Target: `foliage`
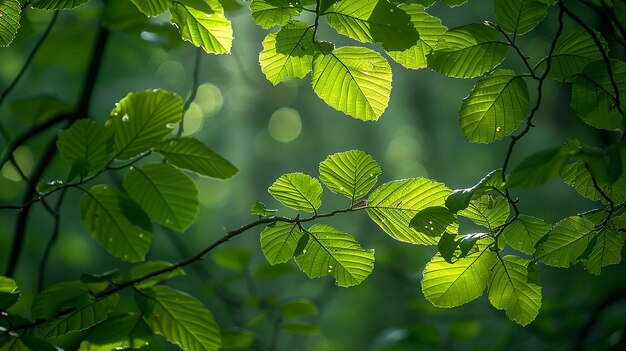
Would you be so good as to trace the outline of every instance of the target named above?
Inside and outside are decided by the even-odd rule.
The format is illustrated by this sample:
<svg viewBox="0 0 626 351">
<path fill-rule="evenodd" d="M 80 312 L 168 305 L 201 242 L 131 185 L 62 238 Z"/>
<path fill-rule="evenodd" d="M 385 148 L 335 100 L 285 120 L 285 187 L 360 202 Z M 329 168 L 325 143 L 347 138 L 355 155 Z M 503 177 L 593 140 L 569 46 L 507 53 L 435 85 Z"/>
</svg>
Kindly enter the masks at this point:
<svg viewBox="0 0 626 351">
<path fill-rule="evenodd" d="M 490 171 L 472 187 L 453 190 L 440 181 L 417 176 L 376 185 L 383 167 L 364 150 L 350 150 L 330 155 L 320 163 L 316 177 L 300 172 L 283 173 L 267 190 L 284 208 L 274 210 L 257 201 L 250 211 L 257 219 L 230 231 L 177 263 L 147 261 L 153 240 L 166 231 L 184 232 L 199 219 L 199 176 L 227 180 L 239 170 L 198 138 L 183 135 L 186 115 L 198 91 L 199 49 L 193 90 L 186 101 L 176 93 L 159 88 L 132 92 L 118 101 L 104 122 L 90 116 L 93 89 L 109 32 L 117 30 L 136 31 L 154 23 L 146 18 L 166 14 L 183 39 L 211 54 L 230 54 L 234 28 L 225 13 L 236 1 L 200 0 L 132 0 L 133 8 L 123 0 L 91 1 L 40 0 L 36 1 L 0 0 L 0 46 L 8 46 L 20 32 L 20 17 L 31 11 L 55 11 L 48 28 L 23 65 L 25 70 L 55 23 L 58 10 L 96 8 L 104 13 L 80 100 L 74 106 L 45 94 L 11 105 L 33 124 L 23 135 L 8 139 L 0 164 L 13 166 L 28 185 L 21 203 L 0 205 L 1 210 L 19 212 L 5 276 L 0 277 L 0 350 L 44 350 L 67 344 L 56 336 L 77 335 L 80 350 L 139 348 L 149 344 L 157 334 L 185 350 L 233 349 L 254 344 L 256 336 L 246 330 L 221 328 L 212 312 L 196 297 L 162 283 L 184 274 L 183 269 L 211 254 L 215 264 L 249 278 L 250 253 L 236 248 L 213 250 L 253 228 L 264 227 L 260 235 L 261 250 L 272 267 L 292 260 L 310 279 L 328 276 L 341 288 L 362 284 L 374 271 L 375 251 L 326 218 L 363 211 L 381 230 L 398 242 L 437 246 L 438 251 L 424 267 L 421 289 L 425 298 L 437 307 L 458 307 L 485 294 L 495 309 L 504 310 L 510 320 L 525 327 L 541 313 L 542 286 L 537 265 L 567 268 L 580 262 L 592 275 L 621 262 L 626 224 L 623 216 L 626 198 L 626 65 L 618 55 L 609 56 L 609 38 L 624 47 L 625 23 L 617 2 L 588 3 L 612 26 L 607 39 L 562 1 L 494 0 L 495 20 L 449 28 L 428 11 L 435 1 L 293 0 L 253 0 L 248 4 L 252 18 L 262 29 L 276 29 L 265 36 L 259 55 L 260 69 L 273 86 L 287 79 L 303 79 L 310 73 L 311 90 L 329 106 L 361 121 L 377 121 L 384 113 L 392 95 L 392 60 L 409 70 L 427 68 L 452 78 L 478 78 L 459 109 L 459 129 L 468 142 L 487 144 L 509 137 L 500 168 Z M 23 262 L 22 245 L 31 208 L 40 205 L 54 217 L 53 238 L 57 236 L 65 193 L 81 193 L 77 208 L 86 232 L 118 260 L 134 263 L 125 273 L 109 272 L 42 286 L 33 299 L 30 316 L 13 311 L 21 296 L 22 276 L 14 280 L 17 265 Z M 548 79 L 561 83 L 571 90 L 571 110 L 563 113 L 577 116 L 591 129 L 620 133 L 600 148 L 572 138 L 523 158 L 515 168 L 509 167 L 518 142 L 530 132 L 545 98 Z M 548 220 L 523 214 L 519 204 L 525 194 L 519 188 L 535 188 L 558 177 L 583 197 L 594 201 L 590 211 L 570 214 L 553 225 Z M 318 313 L 317 304 L 303 298 L 278 305 L 260 301 L 261 319 L 271 319 L 277 332 L 305 335 L 321 331 L 306 319 Z M 66 124 L 43 152 L 36 171 L 29 177 L 14 158 L 19 147 L 63 120 Z M 547 37 L 549 45 L 538 61 L 528 57 L 519 37 L 535 30 L 550 15 L 558 18 Z M 349 206 L 322 213 L 323 186 L 346 201 Z M 332 42 L 318 38 L 323 20 L 338 36 L 336 42 L 353 41 L 354 45 L 338 47 Z M 49 178 L 49 161 L 56 153 L 65 163 L 64 178 Z M 23 75 L 23 69 L 0 97 L 1 104 Z M 120 8 L 131 9 L 126 22 L 113 20 Z M 108 182 L 104 176 L 122 170 L 124 178 Z M 48 244 L 42 262 L 44 268 L 54 239 Z M 466 2 L 446 0 L 445 4 L 453 8 Z M 277 347 L 275 333 L 269 349 Z M 123 294 L 133 290 L 134 300 Z"/>
</svg>

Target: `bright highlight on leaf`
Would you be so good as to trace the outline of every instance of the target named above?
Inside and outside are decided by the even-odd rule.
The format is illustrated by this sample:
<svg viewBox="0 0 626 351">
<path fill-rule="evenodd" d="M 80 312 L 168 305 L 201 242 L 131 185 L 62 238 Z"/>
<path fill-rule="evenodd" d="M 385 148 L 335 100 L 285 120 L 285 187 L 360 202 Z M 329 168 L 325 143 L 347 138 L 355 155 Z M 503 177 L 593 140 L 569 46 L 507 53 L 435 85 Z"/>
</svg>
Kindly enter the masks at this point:
<svg viewBox="0 0 626 351">
<path fill-rule="evenodd" d="M 67 9 L 72 9 L 91 0 L 32 0 L 31 5 L 35 8 L 46 9 L 50 10 Z"/>
<path fill-rule="evenodd" d="M 113 141 L 114 133 L 112 128 L 107 128 L 104 124 L 90 120 L 78 120 L 68 129 L 60 131 L 58 135 L 57 146 L 61 157 L 72 169 L 73 173 L 81 178 L 98 171 L 105 167 L 109 163 L 110 159 L 109 155 L 113 149 Z"/>
<path fill-rule="evenodd" d="M 0 311 L 5 311 L 19 300 L 20 296 L 20 292 L 17 285 L 13 279 L 4 276 L 0 276 Z"/>
<path fill-rule="evenodd" d="M 448 208 L 441 206 L 436 206 L 434 207 L 429 207 L 417 213 L 410 221 L 410 227 L 417 231 L 418 233 L 434 237 L 438 237 L 447 232 L 447 233 L 454 234 L 458 232 L 458 224 L 455 216 Z"/>
<path fill-rule="evenodd" d="M 370 49 L 359 47 L 343 47 L 326 54 L 316 53 L 313 63 L 311 83 L 316 94 L 332 107 L 353 117 L 364 120 L 377 120 L 387 107 L 391 91 L 392 72 L 388 62 L 379 54 Z"/>
<path fill-rule="evenodd" d="M 350 198 L 352 202 L 364 195 L 375 185 L 378 177 L 382 172 L 381 168 L 371 156 L 360 150 L 352 150 L 328 156 L 319 166 L 320 180 L 333 192 L 344 195 Z"/>
<path fill-rule="evenodd" d="M 171 4 L 171 0 L 131 0 L 139 10 L 143 13 L 148 17 L 157 16 L 165 12 Z"/>
<path fill-rule="evenodd" d="M 535 246 L 543 236 L 544 236 L 552 229 L 551 225 L 540 219 L 528 216 L 521 215 L 508 226 L 504 230 L 501 235 L 505 237 L 508 244 L 513 248 L 527 254 L 532 255 L 535 251 Z"/>
<path fill-rule="evenodd" d="M 169 162 L 178 167 L 195 172 L 201 175 L 221 179 L 226 179 L 235 175 L 239 170 L 231 163 L 217 154 L 201 141 L 191 137 L 183 137 L 168 139 L 154 146 L 154 151 L 158 152 Z"/>
<path fill-rule="evenodd" d="M 565 219 L 557 223 L 553 228 L 537 245 L 537 249 L 534 255 L 536 259 L 550 266 L 566 268 L 577 262 L 580 256 L 586 249 L 594 234 L 594 224 L 590 221 L 582 217 L 574 216 Z"/>
<path fill-rule="evenodd" d="M 263 41 L 263 49 L 258 56 L 262 71 L 270 82 L 275 85 L 282 81 L 285 77 L 296 78 L 303 78 L 311 71 L 314 51 L 313 37 L 312 35 L 313 29 L 303 22 L 294 21 L 284 26 L 278 33 L 269 33 Z"/>
<path fill-rule="evenodd" d="M 204 6 L 193 7 L 198 3 L 194 1 L 173 2 L 173 6 L 170 7 L 171 17 L 170 21 L 180 30 L 182 38 L 190 42 L 198 47 L 202 47 L 207 53 L 224 54 L 229 54 L 232 46 L 233 35 L 231 22 L 224 15 L 224 11 L 220 3 L 216 0 L 203 0 L 200 4 Z"/>
<path fill-rule="evenodd" d="M 505 223 L 509 215 L 509 206 L 508 202 L 505 198 L 500 196 L 493 198 L 489 195 L 485 195 L 478 199 L 472 200 L 467 208 L 458 212 L 458 215 L 465 217 L 477 224 L 485 227 L 491 230 Z"/>
<path fill-rule="evenodd" d="M 531 30 L 546 17 L 548 10 L 548 4 L 543 0 L 495 0 L 494 5 L 497 24 L 505 31 L 509 33 L 524 34 Z"/>
<path fill-rule="evenodd" d="M 321 195 L 323 190 L 318 180 L 302 173 L 289 173 L 281 176 L 268 190 L 272 196 L 285 205 L 294 209 L 310 212 L 315 212 L 321 205 Z"/>
<path fill-rule="evenodd" d="M 0 16 L 0 47 L 6 47 L 13 41 L 20 27 L 21 11 L 21 6 L 18 0 L 0 0 L 0 12 L 3 16 Z"/>
<path fill-rule="evenodd" d="M 310 237 L 306 246 L 300 255 L 296 256 L 295 260 L 302 271 L 306 273 L 309 278 L 316 278 L 328 275 L 335 277 L 337 286 L 346 287 L 360 284 L 372 272 L 374 263 L 374 252 L 362 249 L 353 237 L 346 233 L 327 225 L 316 224 L 308 230 Z"/>
<path fill-rule="evenodd" d="M 81 342 L 80 347 L 78 351 L 102 351 L 119 350 L 131 348 L 139 348 L 148 345 L 153 338 L 153 333 L 141 318 L 141 317 L 133 313 L 127 313 L 110 317 L 105 321 L 97 325 L 85 340 Z"/>
<path fill-rule="evenodd" d="M 525 81 L 511 70 L 505 69 L 499 69 L 478 81 L 469 95 L 464 100 L 459 112 L 460 118 L 460 126 L 467 140 L 472 142 L 487 143 L 504 138 L 509 135 L 517 129 L 526 116 L 529 104 L 528 91 Z"/>
<path fill-rule="evenodd" d="M 256 23 L 262 27 L 267 29 L 276 26 L 282 26 L 288 23 L 291 18 L 298 15 L 301 10 L 299 0 L 253 0 L 250 4 L 250 9 L 252 12 L 252 16 Z"/>
<path fill-rule="evenodd" d="M 302 234 L 299 225 L 296 223 L 281 222 L 279 221 L 266 227 L 261 234 L 260 240 L 262 250 L 269 263 L 273 265 L 286 262 L 293 257 L 297 246 Z"/>
</svg>

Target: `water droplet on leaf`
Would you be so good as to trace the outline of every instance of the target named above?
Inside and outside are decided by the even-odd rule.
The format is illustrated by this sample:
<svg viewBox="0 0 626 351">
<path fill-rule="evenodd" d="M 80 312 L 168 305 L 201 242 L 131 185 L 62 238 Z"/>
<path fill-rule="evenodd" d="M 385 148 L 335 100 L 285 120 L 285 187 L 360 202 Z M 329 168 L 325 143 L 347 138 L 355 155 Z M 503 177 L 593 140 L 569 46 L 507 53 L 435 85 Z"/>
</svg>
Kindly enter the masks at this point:
<svg viewBox="0 0 626 351">
<path fill-rule="evenodd" d="M 126 114 L 122 117 L 122 121 L 124 122 L 128 122 L 129 121 L 129 117 L 128 114 Z"/>
</svg>

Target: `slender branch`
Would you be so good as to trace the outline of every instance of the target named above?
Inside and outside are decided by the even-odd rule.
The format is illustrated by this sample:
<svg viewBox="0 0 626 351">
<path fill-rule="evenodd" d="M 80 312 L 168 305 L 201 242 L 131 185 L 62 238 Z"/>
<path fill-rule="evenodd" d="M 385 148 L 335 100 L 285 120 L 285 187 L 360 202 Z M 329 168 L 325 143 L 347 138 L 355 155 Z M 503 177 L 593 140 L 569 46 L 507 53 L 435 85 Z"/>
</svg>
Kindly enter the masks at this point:
<svg viewBox="0 0 626 351">
<path fill-rule="evenodd" d="M 53 246 L 56 242 L 58 238 L 59 234 L 60 226 L 60 211 L 64 198 L 66 192 L 65 188 L 60 194 L 55 207 L 53 217 L 54 221 L 53 230 L 49 240 L 46 246 L 40 262 L 39 268 L 38 287 L 38 292 L 42 292 L 44 285 L 45 275 L 44 273 L 48 264 L 49 257 Z"/>
<path fill-rule="evenodd" d="M 4 90 L 0 96 L 0 106 L 6 98 L 19 82 L 30 65 L 34 57 L 40 48 L 47 38 L 52 28 L 55 23 L 58 16 L 58 11 L 55 11 L 47 27 L 38 41 L 35 45 L 30 53 L 26 59 L 21 69 L 17 75 L 13 80 Z"/>
<path fill-rule="evenodd" d="M 314 25 L 314 29 L 312 37 L 313 42 L 315 43 L 317 42 L 316 35 L 319 26 L 320 10 L 321 4 L 321 0 L 316 0 L 315 17 Z"/>
<path fill-rule="evenodd" d="M 535 75 L 535 70 L 530 64 L 527 57 L 523 54 L 518 46 L 514 43 L 515 38 L 511 39 L 509 35 L 500 27 L 496 24 L 490 21 L 486 21 L 486 24 L 490 26 L 495 29 L 503 35 L 507 41 L 509 46 L 513 47 L 516 52 L 521 59 L 531 75 L 529 76 L 538 81 L 539 78 Z"/>
<path fill-rule="evenodd" d="M 595 189 L 609 205 L 608 213 L 601 225 L 602 228 L 606 227 L 613 214 L 615 210 L 615 203 L 605 192 L 599 185 L 596 180 L 596 179 L 591 171 L 590 167 L 585 163 L 585 167 L 587 171 L 590 175 L 593 185 Z"/>
<path fill-rule="evenodd" d="M 202 50 L 199 46 L 195 52 L 195 60 L 193 73 L 192 80 L 192 85 L 189 97 L 187 99 L 184 104 L 181 119 L 178 130 L 175 137 L 180 137 L 184 131 L 184 118 L 186 113 L 190 107 L 192 102 L 195 100 L 197 93 L 199 82 L 199 72 L 201 64 Z"/>
</svg>

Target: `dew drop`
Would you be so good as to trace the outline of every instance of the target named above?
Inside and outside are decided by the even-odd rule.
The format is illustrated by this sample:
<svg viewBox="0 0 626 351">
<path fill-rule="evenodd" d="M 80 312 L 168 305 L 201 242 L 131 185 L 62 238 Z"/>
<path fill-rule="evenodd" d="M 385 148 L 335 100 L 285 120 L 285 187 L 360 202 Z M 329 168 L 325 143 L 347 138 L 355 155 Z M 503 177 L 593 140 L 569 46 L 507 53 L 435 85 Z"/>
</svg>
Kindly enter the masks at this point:
<svg viewBox="0 0 626 351">
<path fill-rule="evenodd" d="M 143 232 L 142 234 L 141 232 L 139 235 L 139 238 L 143 238 L 144 236 Z"/>
<path fill-rule="evenodd" d="M 166 126 L 166 128 L 171 129 L 175 129 L 177 125 L 176 123 L 167 123 Z"/>
<path fill-rule="evenodd" d="M 172 220 L 170 219 L 166 219 L 165 222 L 166 225 L 171 225 L 172 224 Z"/>
<path fill-rule="evenodd" d="M 3 17 L 4 15 L 4 14 L 1 10 L 0 12 L 0 17 Z"/>
<path fill-rule="evenodd" d="M 340 187 L 340 190 L 344 190 L 344 188 L 342 187 Z"/>
<path fill-rule="evenodd" d="M 128 122 L 129 121 L 129 117 L 128 114 L 126 114 L 122 117 L 122 121 L 124 122 Z"/>
<path fill-rule="evenodd" d="M 429 220 L 429 224 L 433 224 L 432 220 Z"/>
<path fill-rule="evenodd" d="M 302 253 L 306 253 L 306 249 L 303 249 Z"/>
<path fill-rule="evenodd" d="M 381 223 L 384 223 L 385 221 L 385 219 L 383 219 L 382 218 Z"/>
<path fill-rule="evenodd" d="M 169 145 L 173 147 L 174 146 L 178 143 L 175 141 L 171 141 Z"/>
<path fill-rule="evenodd" d="M 430 227 L 431 232 L 433 230 L 435 229 L 432 227 Z"/>
<path fill-rule="evenodd" d="M 330 270 L 331 269 L 334 267 L 331 265 L 328 266 Z"/>
<path fill-rule="evenodd" d="M 372 173 L 370 173 L 370 177 L 374 177 L 375 175 Z"/>
<path fill-rule="evenodd" d="M 331 273 L 333 271 L 330 269 L 329 268 L 328 273 Z"/>
<path fill-rule="evenodd" d="M 501 127 L 497 127 L 496 130 L 498 132 L 502 131 L 501 130 Z"/>
</svg>

